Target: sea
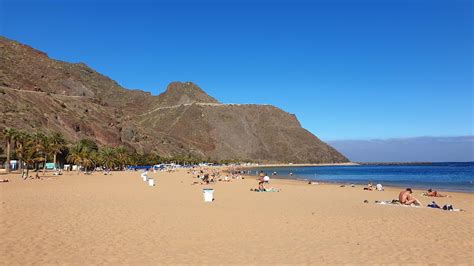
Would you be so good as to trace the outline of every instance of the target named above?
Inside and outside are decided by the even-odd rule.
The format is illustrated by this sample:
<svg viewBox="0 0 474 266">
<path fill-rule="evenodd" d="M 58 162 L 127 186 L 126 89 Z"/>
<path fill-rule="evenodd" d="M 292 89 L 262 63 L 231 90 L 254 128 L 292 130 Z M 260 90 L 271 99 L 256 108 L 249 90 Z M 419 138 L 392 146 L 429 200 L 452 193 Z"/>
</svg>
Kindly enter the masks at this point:
<svg viewBox="0 0 474 266">
<path fill-rule="evenodd" d="M 254 175 L 260 171 L 264 171 L 272 178 L 280 178 L 343 184 L 366 184 L 371 181 L 374 185 L 379 183 L 385 186 L 402 187 L 408 187 L 425 190 L 430 188 L 440 191 L 452 191 L 474 193 L 474 162 L 448 162 L 444 163 L 385 165 L 371 164 L 343 166 L 314 166 L 258 167 L 252 170 Z"/>
</svg>

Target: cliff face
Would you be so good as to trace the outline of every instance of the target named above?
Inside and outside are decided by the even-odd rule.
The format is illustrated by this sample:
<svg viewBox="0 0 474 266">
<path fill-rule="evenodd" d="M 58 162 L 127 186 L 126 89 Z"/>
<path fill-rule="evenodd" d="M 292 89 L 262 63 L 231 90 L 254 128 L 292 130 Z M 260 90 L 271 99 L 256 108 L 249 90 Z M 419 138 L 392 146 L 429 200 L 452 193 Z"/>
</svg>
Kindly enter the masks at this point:
<svg viewBox="0 0 474 266">
<path fill-rule="evenodd" d="M 214 159 L 247 159 L 268 162 L 319 163 L 346 162 L 346 158 L 335 150 L 301 127 L 296 117 L 272 106 L 262 105 L 232 105 L 222 104 L 191 82 L 172 82 L 165 92 L 157 97 L 142 91 L 125 89 L 109 78 L 98 73 L 83 64 L 73 64 L 50 59 L 47 55 L 28 46 L 0 37 L 0 127 L 13 127 L 31 130 L 59 131 L 72 141 L 85 137 L 95 138 L 100 145 L 117 145 L 122 144 L 143 152 L 155 151 L 162 155 L 191 154 Z"/>
</svg>

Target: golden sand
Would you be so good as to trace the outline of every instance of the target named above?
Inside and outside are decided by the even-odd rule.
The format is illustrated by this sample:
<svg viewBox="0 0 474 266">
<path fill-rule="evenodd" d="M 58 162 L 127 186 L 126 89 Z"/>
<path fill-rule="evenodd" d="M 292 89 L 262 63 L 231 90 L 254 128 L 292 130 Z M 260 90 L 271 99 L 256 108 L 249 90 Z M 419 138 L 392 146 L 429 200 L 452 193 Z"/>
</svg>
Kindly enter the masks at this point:
<svg viewBox="0 0 474 266">
<path fill-rule="evenodd" d="M 71 173 L 45 180 L 20 180 L 19 175 L 0 175 L 0 178 L 10 178 L 10 183 L 0 183 L 0 260 L 2 264 L 145 264 L 168 263 L 216 264 L 231 263 L 245 264 L 282 263 L 294 264 L 298 263 L 321 264 L 344 263 L 370 264 L 379 263 L 455 263 L 474 264 L 473 245 L 474 195 L 463 193 L 448 193 L 453 197 L 435 199 L 440 205 L 450 203 L 467 212 L 450 212 L 427 208 L 375 205 L 374 200 L 390 200 L 397 197 L 399 189 L 389 188 L 382 192 L 363 191 L 361 187 L 340 187 L 336 185 L 310 185 L 300 182 L 272 179 L 272 186 L 280 188 L 281 192 L 256 193 L 248 190 L 257 186 L 254 178 L 221 182 L 211 186 L 191 185 L 194 180 L 184 169 L 177 172 L 149 174 L 156 179 L 156 186 L 150 187 L 140 179 L 140 172 L 115 172 L 110 176 L 99 174 L 87 175 Z M 215 188 L 215 201 L 210 203 L 203 202 L 203 187 Z M 419 197 L 425 205 L 432 199 Z"/>
</svg>

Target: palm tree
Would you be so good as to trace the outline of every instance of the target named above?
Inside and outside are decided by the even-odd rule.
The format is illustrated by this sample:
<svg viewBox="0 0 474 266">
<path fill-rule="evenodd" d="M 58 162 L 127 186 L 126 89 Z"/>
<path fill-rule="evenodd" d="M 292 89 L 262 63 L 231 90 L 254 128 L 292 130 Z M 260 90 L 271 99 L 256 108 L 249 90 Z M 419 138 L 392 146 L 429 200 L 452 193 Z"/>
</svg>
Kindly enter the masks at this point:
<svg viewBox="0 0 474 266">
<path fill-rule="evenodd" d="M 14 139 L 17 132 L 15 129 L 11 128 L 5 128 L 3 131 L 3 139 L 5 140 L 6 146 L 6 157 L 7 155 L 6 162 L 6 172 L 9 173 L 10 171 L 10 166 L 11 148 L 12 142 Z"/>
<path fill-rule="evenodd" d="M 96 163 L 98 160 L 97 152 L 92 150 L 86 149 L 84 149 L 83 154 L 83 160 L 82 164 L 85 168 L 86 172 L 92 167 L 95 167 Z"/>
<path fill-rule="evenodd" d="M 82 153 L 81 151 L 82 157 L 82 166 L 84 166 L 86 171 L 91 167 L 95 165 L 95 164 L 98 160 L 98 151 L 99 149 L 97 144 L 91 139 L 82 139 L 78 142 L 82 147 Z"/>
<path fill-rule="evenodd" d="M 130 156 L 126 148 L 122 146 L 120 146 L 115 148 L 115 154 L 117 161 L 118 165 L 119 165 L 121 170 L 123 170 L 124 169 L 126 165 L 130 163 Z"/>
<path fill-rule="evenodd" d="M 21 130 L 17 132 L 15 139 L 16 149 L 21 149 L 25 142 L 31 139 L 31 135 L 30 135 L 24 131 L 21 131 Z M 23 176 L 23 163 L 24 163 L 21 157 L 19 155 L 19 169 L 21 169 L 22 170 L 22 174 Z"/>
<path fill-rule="evenodd" d="M 80 171 L 80 167 L 84 167 L 87 169 L 93 165 L 94 165 L 95 158 L 95 153 L 94 146 L 89 145 L 87 142 L 80 141 L 70 147 L 69 152 L 67 156 L 67 161 L 75 164 L 79 166 L 78 169 L 78 175 Z"/>
<path fill-rule="evenodd" d="M 63 134 L 59 133 L 55 132 L 56 133 L 53 133 L 49 136 L 50 140 L 50 151 L 51 151 L 53 155 L 54 166 L 56 169 L 57 161 L 57 154 L 61 154 L 66 147 L 66 141 L 62 135 Z"/>
<path fill-rule="evenodd" d="M 113 169 L 118 163 L 118 161 L 116 157 L 116 150 L 112 148 L 108 147 L 105 147 L 99 150 L 99 152 L 98 157 L 99 155 L 99 161 L 101 164 L 103 166 L 108 169 Z"/>
<path fill-rule="evenodd" d="M 39 164 L 43 162 L 44 164 L 43 175 L 45 172 L 45 170 L 47 158 L 47 154 L 48 144 L 49 146 L 48 140 L 45 134 L 41 132 L 35 132 L 31 137 L 33 143 L 35 147 L 36 152 L 36 156 L 34 159 L 35 168 L 36 172 L 36 177 L 39 178 L 38 174 L 39 168 Z"/>
<path fill-rule="evenodd" d="M 80 145 L 86 148 L 92 152 L 97 152 L 99 150 L 98 146 L 93 140 L 89 139 L 81 139 L 79 142 Z"/>
<path fill-rule="evenodd" d="M 79 169 L 82 164 L 82 152 L 83 146 L 78 143 L 74 145 L 73 145 L 69 148 L 69 152 L 66 159 L 67 159 L 67 161 L 79 166 L 78 169 L 78 175 L 79 173 Z"/>
<path fill-rule="evenodd" d="M 22 176 L 25 180 L 28 176 L 29 170 L 29 166 L 35 164 L 37 160 L 38 154 L 37 150 L 37 146 L 35 142 L 31 137 L 30 135 L 26 134 L 25 133 L 21 141 L 21 145 L 17 145 L 17 154 L 20 160 L 26 164 L 26 176 L 22 170 Z"/>
</svg>

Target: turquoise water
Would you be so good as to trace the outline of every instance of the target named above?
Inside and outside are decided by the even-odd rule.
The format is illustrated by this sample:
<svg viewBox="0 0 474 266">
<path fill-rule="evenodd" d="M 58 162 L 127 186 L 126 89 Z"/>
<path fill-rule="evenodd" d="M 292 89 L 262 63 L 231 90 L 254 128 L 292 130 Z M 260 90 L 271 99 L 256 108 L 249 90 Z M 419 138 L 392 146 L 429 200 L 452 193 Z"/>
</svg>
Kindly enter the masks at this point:
<svg viewBox="0 0 474 266">
<path fill-rule="evenodd" d="M 431 188 L 436 190 L 447 191 L 457 191 L 474 193 L 474 162 L 465 162 L 461 163 L 437 163 L 418 165 L 371 165 L 349 166 L 289 167 L 263 167 L 254 169 L 254 171 L 258 171 L 262 170 L 270 175 L 274 172 L 278 174 L 272 178 L 284 178 L 310 180 L 326 182 L 343 183 L 366 184 L 370 181 L 374 184 L 380 183 L 385 186 L 408 187 L 423 189 Z M 293 173 L 292 177 L 289 173 Z"/>
</svg>

